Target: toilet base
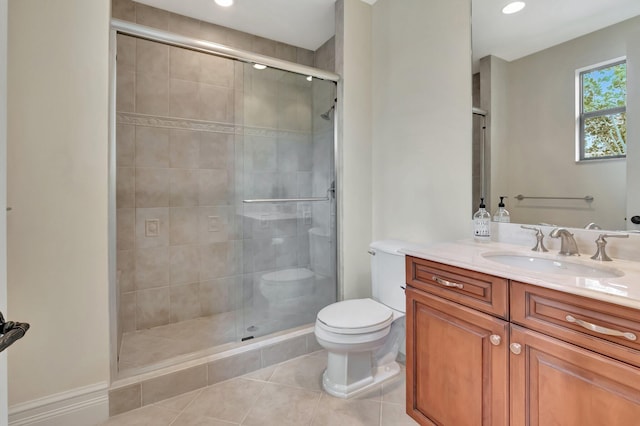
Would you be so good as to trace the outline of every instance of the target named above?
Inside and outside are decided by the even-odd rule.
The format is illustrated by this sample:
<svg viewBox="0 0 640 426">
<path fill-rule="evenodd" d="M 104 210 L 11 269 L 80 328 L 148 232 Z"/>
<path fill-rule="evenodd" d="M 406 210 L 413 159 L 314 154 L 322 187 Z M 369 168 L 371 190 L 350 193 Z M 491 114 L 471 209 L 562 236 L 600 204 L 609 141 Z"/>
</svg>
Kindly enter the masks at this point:
<svg viewBox="0 0 640 426">
<path fill-rule="evenodd" d="M 378 385 L 400 374 L 401 369 L 398 363 L 394 361 L 386 364 L 372 368 L 372 374 L 358 381 L 347 384 L 339 384 L 332 381 L 328 373 L 328 369 L 323 372 L 322 379 L 323 389 L 329 394 L 335 397 L 346 399 L 361 395 Z"/>
</svg>

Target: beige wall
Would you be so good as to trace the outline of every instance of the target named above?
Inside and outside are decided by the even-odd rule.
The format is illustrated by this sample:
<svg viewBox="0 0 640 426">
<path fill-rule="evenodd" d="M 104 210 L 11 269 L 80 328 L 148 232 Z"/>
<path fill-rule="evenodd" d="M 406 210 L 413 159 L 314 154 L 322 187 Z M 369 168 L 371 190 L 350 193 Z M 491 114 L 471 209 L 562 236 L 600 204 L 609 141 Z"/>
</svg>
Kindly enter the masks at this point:
<svg viewBox="0 0 640 426">
<path fill-rule="evenodd" d="M 553 196 L 582 197 L 589 194 L 596 199 L 590 204 L 580 201 L 555 201 L 527 200 L 520 202 L 511 198 L 507 206 L 514 222 L 529 223 L 543 222 L 578 227 L 594 221 L 606 229 L 625 229 L 626 179 L 627 162 L 623 159 L 575 163 L 575 124 L 576 110 L 575 71 L 579 69 L 627 55 L 627 40 L 633 28 L 637 28 L 640 18 L 635 18 L 509 63 L 507 69 L 506 98 L 502 107 L 508 127 L 503 140 L 498 140 L 496 134 L 492 134 L 492 143 L 508 144 L 508 160 L 498 160 L 492 155 L 492 172 L 506 168 L 506 181 L 492 183 L 492 189 L 497 186 L 508 187 L 504 195 Z M 632 134 L 628 136 L 628 145 L 633 144 Z M 498 87 L 496 80 L 492 79 L 492 87 Z M 628 115 L 628 122 L 634 121 Z"/>
<path fill-rule="evenodd" d="M 427 1 L 419 0 L 380 0 L 373 6 L 373 114 L 372 119 L 373 153 L 372 187 L 373 191 L 373 239 L 396 238 L 427 243 L 435 241 L 470 237 L 471 175 L 471 107 L 470 4 L 468 0 Z"/>
<path fill-rule="evenodd" d="M 626 192 L 627 200 L 626 210 L 627 224 L 627 229 L 634 230 L 640 230 L 640 225 L 631 223 L 630 219 L 634 216 L 640 215 L 640 191 L 638 187 L 640 180 L 640 28 L 636 26 L 636 29 L 629 32 L 626 39 L 627 43 L 627 167 L 626 176 L 627 188 Z"/>
<path fill-rule="evenodd" d="M 108 0 L 61 0 L 55 1 L 17 0 L 9 2 L 8 109 L 8 204 L 14 208 L 8 220 L 8 302 L 13 320 L 30 322 L 31 328 L 26 337 L 11 349 L 9 356 L 9 405 L 15 404 L 89 385 L 109 382 L 108 256 L 107 249 L 108 47 L 110 9 Z"/>
<path fill-rule="evenodd" d="M 364 297 L 370 296 L 370 260 L 367 251 L 371 241 L 372 191 L 371 172 L 372 139 L 371 116 L 371 69 L 372 65 L 371 52 L 372 35 L 371 20 L 372 7 L 359 0 L 337 0 L 336 5 L 337 24 L 336 29 L 336 70 L 342 77 L 342 81 L 339 85 L 338 108 L 343 113 L 338 115 L 339 153 L 338 176 L 339 216 L 342 220 L 339 224 L 339 234 L 342 275 L 342 292 L 345 299 Z"/>
</svg>

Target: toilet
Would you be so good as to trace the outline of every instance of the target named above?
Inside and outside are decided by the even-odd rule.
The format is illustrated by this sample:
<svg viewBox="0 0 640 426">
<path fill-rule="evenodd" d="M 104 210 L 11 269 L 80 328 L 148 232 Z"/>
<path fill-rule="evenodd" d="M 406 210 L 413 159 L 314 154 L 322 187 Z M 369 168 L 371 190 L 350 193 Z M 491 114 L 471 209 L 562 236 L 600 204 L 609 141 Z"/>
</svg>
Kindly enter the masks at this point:
<svg viewBox="0 0 640 426">
<path fill-rule="evenodd" d="M 319 344 L 328 351 L 327 367 L 322 376 L 323 389 L 331 395 L 342 398 L 349 398 L 365 392 L 376 385 L 394 377 L 402 371 L 395 359 L 404 344 L 405 324 L 405 256 L 398 251 L 409 243 L 393 240 L 375 242 L 370 245 L 371 260 L 372 292 L 373 298 L 346 300 L 328 305 L 318 312 L 315 327 L 315 335 Z"/>
</svg>

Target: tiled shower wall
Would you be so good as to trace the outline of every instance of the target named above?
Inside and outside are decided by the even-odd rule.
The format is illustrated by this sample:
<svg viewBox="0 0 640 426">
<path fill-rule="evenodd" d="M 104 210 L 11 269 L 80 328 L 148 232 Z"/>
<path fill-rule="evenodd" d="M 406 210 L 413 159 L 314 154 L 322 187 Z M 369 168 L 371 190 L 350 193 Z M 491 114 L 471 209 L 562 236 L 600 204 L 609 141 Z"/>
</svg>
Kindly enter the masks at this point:
<svg viewBox="0 0 640 426">
<path fill-rule="evenodd" d="M 302 219 L 311 206 L 303 204 L 276 208 L 272 204 L 243 209 L 242 198 L 291 197 L 317 195 L 316 188 L 327 188 L 330 176 L 319 175 L 312 170 L 330 159 L 312 140 L 312 116 L 324 112 L 326 95 L 315 89 L 313 95 L 319 99 L 311 109 L 312 86 L 302 77 L 270 70 L 257 71 L 230 60 L 119 35 L 117 66 L 117 260 L 119 295 L 119 337 L 125 332 L 238 309 L 242 304 L 252 303 L 262 272 L 281 267 L 303 267 L 309 264 L 308 229 L 318 224 Z M 313 63 L 313 52 L 205 23 L 128 1 L 113 2 L 114 17 L 218 42 L 308 64 Z M 314 138 L 320 129 L 313 123 Z M 320 216 L 313 211 L 314 222 Z"/>
</svg>

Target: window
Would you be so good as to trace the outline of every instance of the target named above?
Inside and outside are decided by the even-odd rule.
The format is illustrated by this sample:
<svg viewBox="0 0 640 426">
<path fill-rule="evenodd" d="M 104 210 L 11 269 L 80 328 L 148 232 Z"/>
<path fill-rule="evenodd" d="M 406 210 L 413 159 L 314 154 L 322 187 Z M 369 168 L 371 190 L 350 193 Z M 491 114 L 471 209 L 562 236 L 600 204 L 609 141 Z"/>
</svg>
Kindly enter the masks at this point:
<svg viewBox="0 0 640 426">
<path fill-rule="evenodd" d="M 611 158 L 620 158 L 626 156 L 626 61 L 623 60 L 579 71 L 579 154 L 578 161 Z"/>
</svg>

